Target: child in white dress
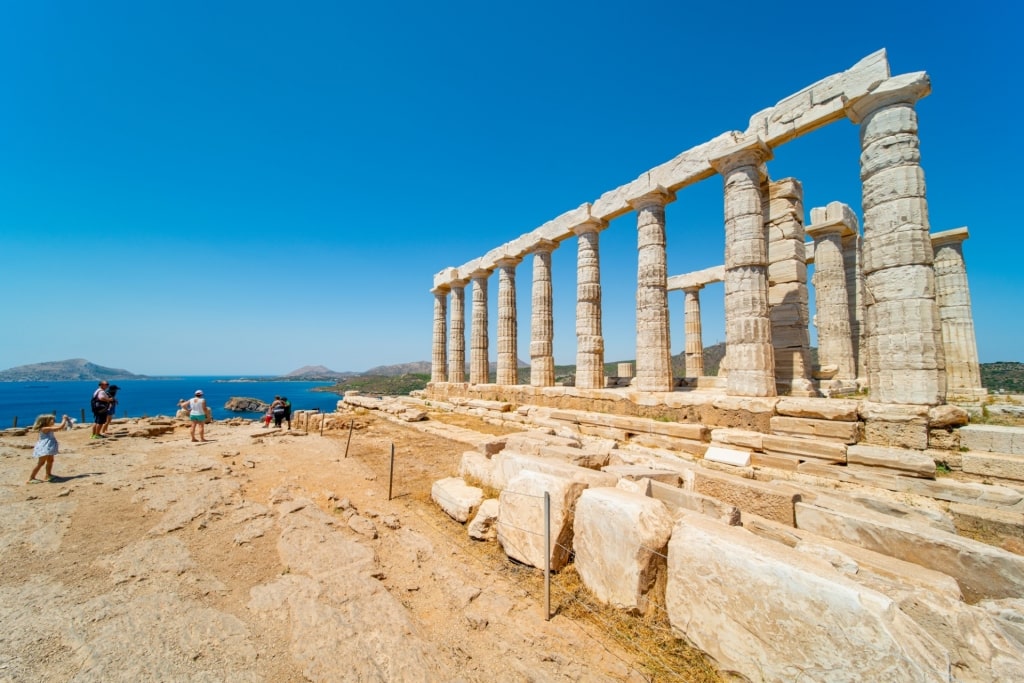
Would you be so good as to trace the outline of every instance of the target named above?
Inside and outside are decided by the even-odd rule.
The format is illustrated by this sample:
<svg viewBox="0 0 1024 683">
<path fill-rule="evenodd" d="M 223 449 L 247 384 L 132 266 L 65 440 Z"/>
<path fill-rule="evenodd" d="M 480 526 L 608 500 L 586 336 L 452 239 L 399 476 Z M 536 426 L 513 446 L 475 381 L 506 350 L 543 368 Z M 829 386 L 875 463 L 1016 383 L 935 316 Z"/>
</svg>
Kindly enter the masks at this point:
<svg viewBox="0 0 1024 683">
<path fill-rule="evenodd" d="M 32 428 L 40 432 L 40 436 L 34 448 L 33 453 L 37 461 L 26 483 L 31 484 L 53 481 L 52 468 L 55 456 L 58 452 L 58 444 L 55 433 L 70 426 L 70 420 L 68 415 L 64 414 L 60 424 L 55 424 L 55 416 L 47 414 L 38 416 Z M 39 470 L 45 466 L 45 476 L 42 481 L 36 478 Z"/>
</svg>

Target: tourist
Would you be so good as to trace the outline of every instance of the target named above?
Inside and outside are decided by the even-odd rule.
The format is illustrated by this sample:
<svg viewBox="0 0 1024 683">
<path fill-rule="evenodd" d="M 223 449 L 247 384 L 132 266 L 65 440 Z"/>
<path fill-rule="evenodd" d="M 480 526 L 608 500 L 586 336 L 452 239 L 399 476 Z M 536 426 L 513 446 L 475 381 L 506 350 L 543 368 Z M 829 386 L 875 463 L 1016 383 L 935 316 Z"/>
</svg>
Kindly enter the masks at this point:
<svg viewBox="0 0 1024 683">
<path fill-rule="evenodd" d="M 54 457 L 58 452 L 58 443 L 54 432 L 70 427 L 70 420 L 68 415 L 64 414 L 60 424 L 55 424 L 55 416 L 50 414 L 38 416 L 32 428 L 40 432 L 39 438 L 34 447 L 33 453 L 37 461 L 26 483 L 31 484 L 54 481 L 52 470 Z M 39 470 L 45 466 L 45 477 L 41 480 L 36 478 Z"/>
<path fill-rule="evenodd" d="M 205 442 L 205 424 L 208 418 L 208 408 L 202 390 L 197 390 L 193 399 L 184 400 L 179 403 L 180 407 L 188 409 L 191 426 L 190 431 L 192 442 Z M 195 438 L 198 425 L 199 439 Z"/>
<path fill-rule="evenodd" d="M 274 420 L 275 427 L 280 428 L 286 413 L 285 404 L 281 396 L 275 396 L 273 401 L 270 407 L 270 411 Z"/>
<path fill-rule="evenodd" d="M 284 409 L 284 415 L 283 419 L 287 424 L 287 429 L 291 431 L 291 421 L 292 405 L 287 398 L 282 396 L 281 399 Z"/>
<path fill-rule="evenodd" d="M 92 396 L 91 403 L 91 408 L 94 417 L 94 421 L 91 438 L 96 439 L 105 438 L 101 431 L 107 420 L 107 414 L 111 400 L 107 391 L 109 384 L 106 380 L 102 380 Z"/>
<path fill-rule="evenodd" d="M 110 401 L 107 405 L 106 419 L 99 432 L 101 436 L 105 436 L 108 429 L 112 422 L 116 409 L 117 402 L 116 395 L 119 390 L 119 386 L 115 385 L 111 385 L 106 391 Z"/>
</svg>

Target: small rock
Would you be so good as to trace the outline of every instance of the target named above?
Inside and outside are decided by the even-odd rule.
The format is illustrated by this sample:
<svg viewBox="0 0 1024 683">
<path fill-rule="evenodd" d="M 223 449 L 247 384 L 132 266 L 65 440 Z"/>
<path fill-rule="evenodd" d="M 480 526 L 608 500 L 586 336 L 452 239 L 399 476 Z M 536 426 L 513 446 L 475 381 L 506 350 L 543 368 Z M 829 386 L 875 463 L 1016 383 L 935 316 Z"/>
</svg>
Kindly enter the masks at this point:
<svg viewBox="0 0 1024 683">
<path fill-rule="evenodd" d="M 401 523 L 398 517 L 394 515 L 387 515 L 381 518 L 381 522 L 390 529 L 395 530 L 401 528 Z"/>
<path fill-rule="evenodd" d="M 376 527 L 369 519 L 354 514 L 348 521 L 349 527 L 356 532 L 371 539 L 375 539 L 379 536 Z"/>
</svg>

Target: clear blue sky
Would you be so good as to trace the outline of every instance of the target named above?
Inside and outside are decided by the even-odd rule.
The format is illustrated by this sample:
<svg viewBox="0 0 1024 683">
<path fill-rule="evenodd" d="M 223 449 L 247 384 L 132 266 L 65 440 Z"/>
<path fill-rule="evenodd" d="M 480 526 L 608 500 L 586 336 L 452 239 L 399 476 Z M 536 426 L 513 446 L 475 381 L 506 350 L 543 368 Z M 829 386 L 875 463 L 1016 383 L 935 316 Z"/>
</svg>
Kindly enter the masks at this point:
<svg viewBox="0 0 1024 683">
<path fill-rule="evenodd" d="M 927 70 L 934 90 L 918 107 L 932 231 L 970 226 L 966 249 L 981 361 L 1022 360 L 1020 195 L 1021 11 L 1010 3 L 858 3 L 518 2 L 132 2 L 35 0 L 0 8 L 0 280 L 6 300 L 0 347 L 0 368 L 77 357 L 143 374 L 276 374 L 314 363 L 342 371 L 430 358 L 433 273 L 460 265 L 724 131 L 745 129 L 750 115 L 884 47 L 895 74 Z M 807 209 L 838 199 L 860 209 L 857 127 L 845 120 L 778 149 L 769 173 L 803 181 Z M 668 211 L 669 268 L 672 275 L 723 263 L 722 185 L 718 176 L 681 192 Z M 635 356 L 636 217 L 615 220 L 601 238 L 607 361 Z M 556 362 L 574 362 L 575 243 L 569 240 L 554 255 Z M 530 259 L 519 268 L 519 357 L 529 361 Z M 720 285 L 704 291 L 705 344 L 724 339 Z M 673 353 L 683 350 L 682 293 L 670 295 Z M 491 359 L 496 360 L 496 281 L 491 279 Z"/>
</svg>

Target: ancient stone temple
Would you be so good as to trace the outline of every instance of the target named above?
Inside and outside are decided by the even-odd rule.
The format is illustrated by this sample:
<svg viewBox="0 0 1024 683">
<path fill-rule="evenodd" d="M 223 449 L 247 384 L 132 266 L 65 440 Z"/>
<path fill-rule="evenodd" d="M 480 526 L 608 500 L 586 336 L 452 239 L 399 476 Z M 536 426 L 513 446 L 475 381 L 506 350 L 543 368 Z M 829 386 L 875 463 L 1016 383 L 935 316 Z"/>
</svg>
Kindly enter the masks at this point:
<svg viewBox="0 0 1024 683">
<path fill-rule="evenodd" d="M 599 389 L 616 385 L 606 378 L 601 312 L 600 235 L 612 219 L 633 212 L 637 219 L 636 366 L 631 390 L 654 393 L 672 392 L 679 386 L 721 388 L 730 396 L 836 396 L 866 391 L 870 400 L 884 404 L 939 405 L 949 396 L 967 400 L 982 395 L 964 263 L 960 232 L 931 236 L 917 130 L 916 102 L 930 93 L 930 78 L 922 72 L 891 76 L 884 50 L 840 73 L 825 79 L 753 116 L 746 131 L 729 131 L 687 151 L 627 183 L 459 267 L 449 267 L 434 276 L 433 385 L 464 383 L 464 286 L 472 282 L 470 385 L 489 384 L 487 282 L 497 272 L 499 281 L 497 386 L 516 386 L 516 266 L 532 254 L 531 387 L 553 386 L 550 254 L 563 242 L 577 241 L 576 389 Z M 770 179 L 773 148 L 845 119 L 860 126 L 863 221 L 849 207 L 836 203 L 810 210 L 810 222 L 805 225 L 801 183 L 795 178 Z M 692 274 L 672 275 L 666 269 L 666 244 L 671 235 L 664 211 L 680 189 L 721 176 L 724 208 L 724 265 Z M 703 374 L 699 291 L 710 282 L 723 281 L 727 356 L 719 381 L 699 381 Z M 687 383 L 672 375 L 668 291 L 685 291 Z M 820 364 L 816 374 L 810 364 L 809 324 L 817 324 Z M 817 311 L 808 311 L 809 285 L 814 287 Z M 807 282 L 808 264 L 814 264 L 813 282 Z"/>
</svg>

